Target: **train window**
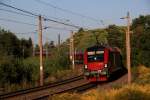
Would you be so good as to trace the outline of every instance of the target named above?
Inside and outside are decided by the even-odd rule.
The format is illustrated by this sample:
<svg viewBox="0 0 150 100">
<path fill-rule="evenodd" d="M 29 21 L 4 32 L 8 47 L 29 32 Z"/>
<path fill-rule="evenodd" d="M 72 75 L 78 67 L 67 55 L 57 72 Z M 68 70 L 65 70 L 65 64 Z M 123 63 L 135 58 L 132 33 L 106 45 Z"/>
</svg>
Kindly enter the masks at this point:
<svg viewBox="0 0 150 100">
<path fill-rule="evenodd" d="M 94 51 L 94 53 L 91 53 L 90 51 L 90 56 L 88 52 L 88 62 L 95 62 L 100 61 L 104 61 L 104 51 Z M 92 50 L 92 52 L 93 52 L 93 51 Z"/>
<path fill-rule="evenodd" d="M 92 52 L 88 52 L 88 55 L 95 55 L 95 51 L 90 51 Z"/>
<path fill-rule="evenodd" d="M 105 52 L 103 51 L 96 51 L 96 54 L 103 54 Z"/>
</svg>

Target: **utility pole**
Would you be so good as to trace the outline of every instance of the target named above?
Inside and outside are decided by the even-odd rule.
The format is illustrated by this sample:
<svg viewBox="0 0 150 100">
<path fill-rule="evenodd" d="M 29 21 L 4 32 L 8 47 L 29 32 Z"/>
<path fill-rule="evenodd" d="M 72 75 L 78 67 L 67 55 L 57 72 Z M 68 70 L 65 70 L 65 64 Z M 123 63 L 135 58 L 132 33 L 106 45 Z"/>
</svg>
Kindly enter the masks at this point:
<svg viewBox="0 0 150 100">
<path fill-rule="evenodd" d="M 75 56 L 74 53 L 74 41 L 73 34 L 74 36 L 73 32 L 71 32 L 70 45 L 70 59 L 72 62 L 72 68 L 74 71 L 75 66 L 75 62 L 74 59 L 75 61 L 74 56 Z"/>
<path fill-rule="evenodd" d="M 46 38 L 46 58 L 48 58 L 48 53 L 49 55 L 48 51 L 49 52 L 48 48 L 49 42 L 48 43 L 48 38 Z"/>
<path fill-rule="evenodd" d="M 35 51 L 34 42 L 34 38 L 33 40 L 34 36 L 33 34 L 32 43 L 32 56 L 35 56 Z"/>
<path fill-rule="evenodd" d="M 123 18 L 120 19 L 127 19 L 127 24 L 126 37 L 126 59 L 128 71 L 128 84 L 131 84 L 131 60 L 130 56 L 131 52 L 130 41 L 130 16 L 129 12 L 127 12 L 127 16 Z"/>
<path fill-rule="evenodd" d="M 60 34 L 58 34 L 58 52 L 60 52 L 60 43 L 61 45 L 60 40 Z"/>
<path fill-rule="evenodd" d="M 23 45 L 23 49 L 22 50 L 23 54 L 23 58 L 25 58 L 24 55 L 25 50 L 24 49 L 24 43 Z"/>
<path fill-rule="evenodd" d="M 34 44 L 32 44 L 32 56 L 34 57 L 35 56 L 35 47 L 34 47 Z M 33 42 L 32 42 L 33 43 Z"/>
<path fill-rule="evenodd" d="M 39 25 L 37 26 L 39 26 L 38 30 L 39 36 L 39 41 L 40 55 L 40 86 L 43 86 L 43 52 L 42 39 L 42 20 L 41 16 L 42 15 L 38 16 L 39 21 Z"/>
<path fill-rule="evenodd" d="M 69 56 L 71 63 L 72 61 L 72 48 L 71 43 L 72 45 L 71 37 L 70 35 L 69 47 L 69 54 L 70 58 Z"/>
<path fill-rule="evenodd" d="M 58 48 L 60 45 L 60 34 L 58 34 Z"/>
</svg>

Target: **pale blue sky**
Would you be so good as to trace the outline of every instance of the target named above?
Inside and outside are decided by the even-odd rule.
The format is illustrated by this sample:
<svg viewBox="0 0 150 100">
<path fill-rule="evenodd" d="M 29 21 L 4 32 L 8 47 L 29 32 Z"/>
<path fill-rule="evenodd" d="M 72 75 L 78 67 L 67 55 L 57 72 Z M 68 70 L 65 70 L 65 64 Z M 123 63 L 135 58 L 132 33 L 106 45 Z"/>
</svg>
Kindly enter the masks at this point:
<svg viewBox="0 0 150 100">
<path fill-rule="evenodd" d="M 99 21 L 94 21 L 86 18 L 70 14 L 51 7 L 49 7 L 40 3 L 35 0 L 0 0 L 1 1 L 7 4 L 38 14 L 44 15 L 50 18 L 56 17 L 62 20 L 59 21 L 70 23 L 84 27 L 92 29 L 93 28 L 100 28 L 106 26 L 110 24 L 125 25 L 127 21 L 118 19 L 124 16 L 126 16 L 127 11 L 129 11 L 131 15 L 131 19 L 139 16 L 140 15 L 145 15 L 150 14 L 150 0 L 40 0 L 49 3 L 58 7 L 72 11 L 77 13 L 97 19 Z M 0 26 L 13 32 L 19 33 L 21 32 L 22 33 L 31 32 L 37 29 L 37 27 L 33 26 L 19 24 L 8 22 L 7 22 L 0 20 Z M 70 36 L 70 31 L 59 30 L 53 29 L 48 29 L 44 31 L 43 32 L 44 38 L 43 38 L 45 42 L 46 37 L 50 40 L 48 41 L 54 40 L 52 41 L 57 41 L 57 35 L 60 33 L 63 41 Z M 37 24 L 37 18 L 33 18 L 27 17 L 20 15 L 14 14 L 0 10 L 0 18 L 10 19 L 24 22 L 29 23 Z M 31 36 L 34 40 L 37 44 L 38 34 L 17 34 L 17 36 L 26 38 Z M 54 23 L 50 22 L 43 22 L 44 25 L 49 26 L 60 27 L 62 28 L 73 29 L 68 27 Z M 7 9 L 12 10 L 12 9 L 0 5 L 0 9 Z M 101 20 L 103 20 L 104 26 L 101 24 Z M 69 22 L 65 20 L 70 20 Z"/>
</svg>

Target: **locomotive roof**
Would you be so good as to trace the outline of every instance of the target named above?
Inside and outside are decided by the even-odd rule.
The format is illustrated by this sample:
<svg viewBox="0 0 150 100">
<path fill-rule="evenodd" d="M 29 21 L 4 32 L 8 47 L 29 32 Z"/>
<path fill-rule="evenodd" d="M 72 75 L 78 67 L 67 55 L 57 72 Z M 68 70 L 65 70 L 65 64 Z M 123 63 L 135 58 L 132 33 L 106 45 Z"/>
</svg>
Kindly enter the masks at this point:
<svg viewBox="0 0 150 100">
<path fill-rule="evenodd" d="M 100 50 L 102 50 L 107 47 L 100 45 L 94 45 L 94 46 L 87 48 L 87 51 Z"/>
<path fill-rule="evenodd" d="M 87 47 L 87 51 L 102 50 L 104 50 L 106 48 L 110 50 L 111 51 L 121 52 L 119 51 L 121 50 L 117 47 L 112 47 L 100 45 L 96 45 L 92 46 L 88 48 Z"/>
</svg>

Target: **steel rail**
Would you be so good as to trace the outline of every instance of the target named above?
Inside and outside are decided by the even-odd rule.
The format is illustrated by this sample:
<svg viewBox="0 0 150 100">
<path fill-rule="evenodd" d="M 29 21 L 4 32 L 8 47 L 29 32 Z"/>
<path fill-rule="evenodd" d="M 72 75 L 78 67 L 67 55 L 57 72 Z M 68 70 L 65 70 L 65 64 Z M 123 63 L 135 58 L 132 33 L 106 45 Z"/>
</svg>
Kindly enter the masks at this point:
<svg viewBox="0 0 150 100">
<path fill-rule="evenodd" d="M 55 82 L 42 86 L 31 88 L 17 91 L 3 94 L 0 95 L 0 100 L 3 99 L 1 100 L 5 99 L 17 96 L 22 96 L 20 95 L 28 94 L 39 91 L 50 88 L 59 86 L 65 84 L 76 81 L 84 79 L 82 75 L 81 75 L 79 76 L 78 76 L 64 80 L 59 81 Z"/>
</svg>

